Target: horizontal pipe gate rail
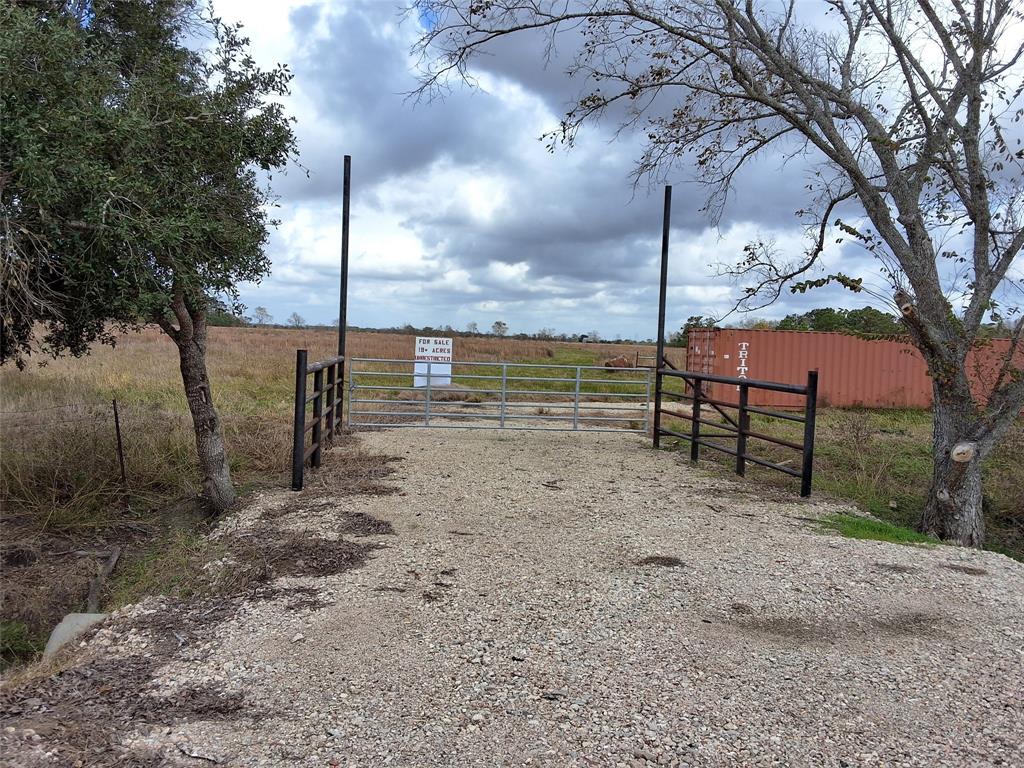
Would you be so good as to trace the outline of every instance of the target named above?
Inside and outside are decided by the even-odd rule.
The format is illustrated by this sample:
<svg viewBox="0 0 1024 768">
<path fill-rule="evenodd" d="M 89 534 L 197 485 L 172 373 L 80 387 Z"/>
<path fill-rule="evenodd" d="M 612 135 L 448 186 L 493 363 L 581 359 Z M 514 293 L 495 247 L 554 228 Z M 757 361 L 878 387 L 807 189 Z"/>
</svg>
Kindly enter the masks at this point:
<svg viewBox="0 0 1024 768">
<path fill-rule="evenodd" d="M 296 355 L 296 366 L 292 466 L 292 489 L 297 491 L 303 488 L 305 467 L 307 463 L 313 468 L 320 467 L 323 448 L 329 445 L 340 430 L 342 425 L 344 356 L 340 355 L 323 361 L 307 364 L 307 350 L 299 349 Z M 313 376 L 312 392 L 308 392 L 308 379 Z M 307 433 L 311 436 L 307 447 Z M 311 406 L 311 414 L 307 413 Z"/>
<path fill-rule="evenodd" d="M 679 438 L 690 442 L 690 459 L 695 462 L 699 459 L 699 448 L 703 446 L 735 457 L 735 473 L 743 477 L 748 462 L 787 474 L 801 479 L 801 496 L 806 497 L 811 494 L 818 374 L 816 370 L 808 372 L 806 386 L 722 376 L 699 372 L 680 371 L 666 365 L 659 370 L 656 377 L 653 439 L 655 448 L 659 447 L 661 435 Z M 748 405 L 750 388 L 804 396 L 803 414 L 778 412 Z M 803 441 L 799 443 L 751 430 L 750 414 L 803 423 Z M 800 470 L 750 454 L 748 448 L 748 439 L 760 440 L 801 452 Z M 738 402 L 734 403 L 710 398 L 704 392 L 704 383 L 721 383 L 737 386 Z M 663 410 L 662 398 L 666 396 L 691 402 L 691 413 Z M 665 428 L 661 425 L 663 414 L 676 419 L 688 420 L 691 424 L 689 434 Z M 664 391 L 663 377 L 678 379 L 684 383 L 683 392 Z M 721 421 L 707 420 L 702 415 L 704 405 L 716 411 Z M 714 442 L 716 439 L 736 440 L 736 448 Z M 702 425 L 717 431 L 701 430 Z M 727 413 L 724 408 L 736 413 Z"/>
<path fill-rule="evenodd" d="M 414 427 L 562 431 L 622 431 L 642 433 L 648 432 L 652 387 L 650 368 L 610 368 L 599 366 L 513 363 L 509 362 L 456 362 L 448 363 L 376 358 L 350 358 L 348 427 Z"/>
</svg>

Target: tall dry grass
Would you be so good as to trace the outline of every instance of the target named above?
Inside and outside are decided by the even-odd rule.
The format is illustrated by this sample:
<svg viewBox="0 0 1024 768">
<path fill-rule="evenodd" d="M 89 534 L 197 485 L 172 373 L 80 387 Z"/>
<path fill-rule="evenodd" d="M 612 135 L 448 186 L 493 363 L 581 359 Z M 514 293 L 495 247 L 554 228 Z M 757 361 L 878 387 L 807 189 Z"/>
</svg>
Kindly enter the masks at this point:
<svg viewBox="0 0 1024 768">
<path fill-rule="evenodd" d="M 114 347 L 96 347 L 88 357 L 33 361 L 23 372 L 9 367 L 0 370 L 0 418 L 0 498 L 9 521 L 16 519 L 51 530 L 104 524 L 123 507 L 124 495 L 117 471 L 111 400 L 117 398 L 121 408 L 130 502 L 135 510 L 154 510 L 175 499 L 194 495 L 198 487 L 191 425 L 182 388 L 175 346 L 157 328 L 121 335 Z M 331 356 L 336 353 L 336 330 L 254 328 L 210 328 L 208 359 L 213 399 L 222 417 L 234 478 L 242 485 L 282 480 L 289 463 L 295 349 L 308 348 L 311 361 Z M 598 364 L 612 357 L 651 353 L 651 348 L 617 344 L 528 341 L 491 337 L 457 337 L 453 345 L 456 360 Z M 354 332 L 348 336 L 348 356 L 405 359 L 413 357 L 414 337 L 402 334 Z"/>
</svg>

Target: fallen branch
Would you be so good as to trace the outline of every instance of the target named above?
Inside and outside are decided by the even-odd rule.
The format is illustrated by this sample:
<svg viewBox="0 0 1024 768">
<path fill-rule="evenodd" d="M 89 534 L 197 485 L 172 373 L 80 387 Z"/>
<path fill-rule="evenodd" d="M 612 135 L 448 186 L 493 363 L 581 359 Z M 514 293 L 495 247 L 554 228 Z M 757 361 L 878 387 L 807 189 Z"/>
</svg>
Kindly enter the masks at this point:
<svg viewBox="0 0 1024 768">
<path fill-rule="evenodd" d="M 99 599 L 101 590 L 105 580 L 109 577 L 116 565 L 121 553 L 121 547 L 117 546 L 112 549 L 106 562 L 96 577 L 91 581 L 87 601 L 87 613 L 95 613 L 99 612 Z"/>
<path fill-rule="evenodd" d="M 220 764 L 221 762 L 219 759 L 196 753 L 189 752 L 184 746 L 178 744 L 177 747 L 182 754 L 193 759 L 206 761 L 215 764 Z"/>
</svg>

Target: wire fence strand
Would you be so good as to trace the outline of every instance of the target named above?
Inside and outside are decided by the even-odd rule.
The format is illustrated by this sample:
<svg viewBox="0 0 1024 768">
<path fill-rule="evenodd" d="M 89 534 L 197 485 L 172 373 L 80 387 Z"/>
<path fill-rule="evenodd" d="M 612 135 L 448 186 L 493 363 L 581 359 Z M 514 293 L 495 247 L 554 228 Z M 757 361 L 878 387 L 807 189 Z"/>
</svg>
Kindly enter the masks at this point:
<svg viewBox="0 0 1024 768">
<path fill-rule="evenodd" d="M 101 403 L 81 401 L 81 402 L 54 405 L 36 409 L 12 410 L 9 411 L 5 410 L 0 411 L 0 415 L 12 415 L 30 413 L 42 413 L 62 409 L 86 407 L 109 407 L 108 403 Z"/>
</svg>

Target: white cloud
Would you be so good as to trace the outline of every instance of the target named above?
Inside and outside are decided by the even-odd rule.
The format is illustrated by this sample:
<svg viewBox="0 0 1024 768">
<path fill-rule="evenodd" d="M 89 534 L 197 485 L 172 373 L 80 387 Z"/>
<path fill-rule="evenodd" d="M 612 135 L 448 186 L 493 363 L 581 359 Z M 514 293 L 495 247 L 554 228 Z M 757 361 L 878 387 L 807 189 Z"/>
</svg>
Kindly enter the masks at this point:
<svg viewBox="0 0 1024 768">
<path fill-rule="evenodd" d="M 564 88 L 557 65 L 542 73 L 528 46 L 479 75 L 483 92 L 458 90 L 442 101 L 415 104 L 404 96 L 415 84 L 409 47 L 416 34 L 415 22 L 399 24 L 395 4 L 373 0 L 342 2 L 216 0 L 216 11 L 227 20 L 243 21 L 257 62 L 266 67 L 282 61 L 291 64 L 296 77 L 286 107 L 296 116 L 301 158 L 310 175 L 294 170 L 274 185 L 283 198 L 275 215 L 283 222 L 269 243 L 274 272 L 258 286 L 243 286 L 242 297 L 250 306 L 265 305 L 280 319 L 297 310 L 310 322 L 331 322 L 337 315 L 337 283 L 341 238 L 341 166 L 344 153 L 353 154 L 350 322 L 366 326 L 478 322 L 484 328 L 500 317 L 515 331 L 552 327 L 569 332 L 597 329 L 604 336 L 651 337 L 655 331 L 661 203 L 661 189 L 633 188 L 629 174 L 639 151 L 636 138 L 626 134 L 615 140 L 604 126 L 583 131 L 574 150 L 549 152 L 538 136 L 557 125 Z M 702 190 L 676 182 L 669 317 L 673 327 L 690 316 L 728 309 L 736 289 L 716 274 L 720 264 L 735 261 L 751 238 L 770 237 L 783 254 L 803 251 L 802 233 L 793 217 L 802 170 L 782 170 L 767 160 L 751 172 L 748 196 L 737 200 L 720 230 L 709 227 L 701 212 Z M 831 292 L 814 301 L 850 302 L 851 296 Z M 804 305 L 787 299 L 773 314 Z"/>
</svg>

